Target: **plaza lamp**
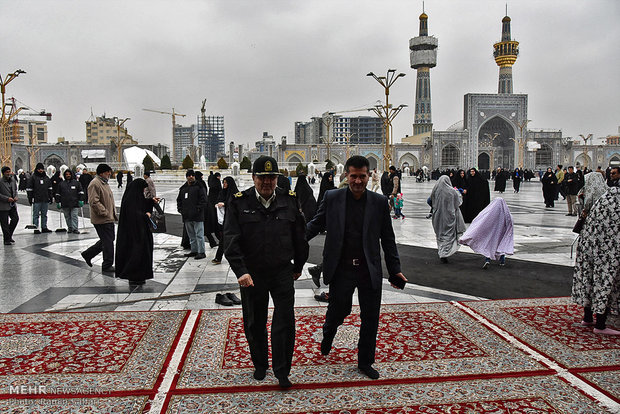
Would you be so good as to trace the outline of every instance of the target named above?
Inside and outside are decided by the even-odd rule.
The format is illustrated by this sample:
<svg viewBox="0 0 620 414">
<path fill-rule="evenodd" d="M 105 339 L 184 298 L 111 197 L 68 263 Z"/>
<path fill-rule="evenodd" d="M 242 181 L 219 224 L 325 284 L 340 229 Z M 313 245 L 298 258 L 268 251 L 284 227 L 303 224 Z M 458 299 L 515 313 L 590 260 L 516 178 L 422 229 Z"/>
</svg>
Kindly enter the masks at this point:
<svg viewBox="0 0 620 414">
<path fill-rule="evenodd" d="M 0 74 L 0 92 L 2 101 L 0 123 L 0 163 L 4 166 L 12 166 L 11 139 L 8 128 L 10 120 L 16 116 L 23 108 L 19 108 L 15 111 L 13 106 L 11 112 L 7 114 L 5 99 L 6 87 L 10 82 L 21 74 L 25 74 L 26 72 L 20 69 L 19 69 L 14 72 L 4 77 L 4 79 Z"/>
<path fill-rule="evenodd" d="M 366 75 L 373 78 L 384 88 L 385 96 L 385 105 L 383 106 L 377 105 L 369 110 L 375 112 L 383 121 L 385 129 L 384 146 L 384 171 L 388 170 L 391 163 L 392 136 L 391 133 L 392 121 L 406 105 L 400 105 L 396 108 L 393 108 L 389 103 L 389 93 L 390 87 L 394 84 L 397 79 L 405 76 L 405 73 L 396 74 L 396 69 L 388 69 L 386 76 L 378 76 L 371 72 Z"/>
</svg>

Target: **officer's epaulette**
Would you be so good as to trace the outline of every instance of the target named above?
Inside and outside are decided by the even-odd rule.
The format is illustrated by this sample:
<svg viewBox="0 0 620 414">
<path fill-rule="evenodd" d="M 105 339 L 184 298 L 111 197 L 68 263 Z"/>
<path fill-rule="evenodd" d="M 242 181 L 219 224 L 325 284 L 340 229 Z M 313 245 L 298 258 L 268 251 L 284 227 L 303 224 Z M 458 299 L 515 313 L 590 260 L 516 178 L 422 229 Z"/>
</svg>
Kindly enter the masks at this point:
<svg viewBox="0 0 620 414">
<path fill-rule="evenodd" d="M 237 198 L 243 197 L 243 193 L 242 192 L 238 192 L 234 194 L 234 197 Z"/>
<path fill-rule="evenodd" d="M 292 190 L 289 190 L 289 195 L 295 197 L 296 197 L 296 193 Z"/>
</svg>

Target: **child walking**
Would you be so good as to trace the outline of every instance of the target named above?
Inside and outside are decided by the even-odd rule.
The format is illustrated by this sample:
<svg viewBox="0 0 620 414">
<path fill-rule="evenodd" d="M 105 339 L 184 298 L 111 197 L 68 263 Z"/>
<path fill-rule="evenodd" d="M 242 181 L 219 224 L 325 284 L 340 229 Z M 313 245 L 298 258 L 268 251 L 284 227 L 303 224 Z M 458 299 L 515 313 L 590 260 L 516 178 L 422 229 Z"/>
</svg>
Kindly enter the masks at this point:
<svg viewBox="0 0 620 414">
<path fill-rule="evenodd" d="M 397 218 L 405 219 L 405 217 L 402 213 L 402 209 L 404 202 L 402 193 L 398 193 L 394 198 L 394 210 L 395 214 L 392 219 L 399 219 Z"/>
</svg>

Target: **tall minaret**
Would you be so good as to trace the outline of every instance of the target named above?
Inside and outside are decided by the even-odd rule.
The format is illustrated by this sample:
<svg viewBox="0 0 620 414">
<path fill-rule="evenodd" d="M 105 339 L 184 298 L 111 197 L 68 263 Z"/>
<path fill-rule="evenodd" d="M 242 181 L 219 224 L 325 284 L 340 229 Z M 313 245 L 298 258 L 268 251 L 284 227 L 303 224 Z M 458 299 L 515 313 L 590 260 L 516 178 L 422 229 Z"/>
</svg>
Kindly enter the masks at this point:
<svg viewBox="0 0 620 414">
<path fill-rule="evenodd" d="M 493 53 L 496 63 L 499 67 L 499 75 L 498 94 L 513 94 L 512 66 L 516 61 L 519 52 L 518 48 L 519 42 L 511 40 L 511 32 L 510 25 L 511 19 L 506 15 L 502 20 L 502 37 L 500 42 L 494 44 L 494 53 Z"/>
<path fill-rule="evenodd" d="M 431 102 L 430 73 L 430 68 L 436 67 L 438 40 L 433 36 L 428 36 L 428 16 L 423 12 L 419 17 L 419 36 L 411 39 L 409 43 L 411 68 L 418 70 L 417 71 L 415 110 L 413 129 L 413 134 L 416 135 L 432 131 Z"/>
</svg>

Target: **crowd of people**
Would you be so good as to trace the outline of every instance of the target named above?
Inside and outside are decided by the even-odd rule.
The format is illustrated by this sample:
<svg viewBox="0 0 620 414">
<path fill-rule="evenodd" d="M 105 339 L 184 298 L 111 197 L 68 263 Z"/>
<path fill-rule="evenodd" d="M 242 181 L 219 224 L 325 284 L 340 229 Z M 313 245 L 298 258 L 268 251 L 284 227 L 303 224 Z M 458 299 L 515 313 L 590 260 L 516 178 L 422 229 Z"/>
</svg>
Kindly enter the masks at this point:
<svg viewBox="0 0 620 414">
<path fill-rule="evenodd" d="M 187 170 L 185 182 L 179 189 L 175 204 L 183 222 L 183 246 L 190 251 L 184 255 L 195 260 L 206 259 L 205 243 L 219 247 L 211 263 L 220 264 L 225 256 L 239 283 L 241 299 L 233 293 L 218 294 L 215 301 L 222 305 L 242 304 L 245 335 L 249 344 L 255 379 L 264 380 L 268 366 L 267 308 L 271 297 L 274 307 L 271 329 L 272 367 L 281 387 L 288 388 L 295 339 L 294 282 L 300 277 L 309 253 L 308 241 L 318 234 L 326 234 L 322 263 L 310 269 L 312 280 L 320 288 L 320 274 L 329 291 L 316 296 L 328 303 L 320 349 L 323 356 L 329 354 L 337 331 L 351 311 L 353 293 L 357 288 L 361 310 L 360 340 L 358 344 L 358 369 L 366 376 L 376 380 L 381 374 L 373 368 L 381 298 L 382 275 L 381 250 L 392 286 L 401 290 L 407 280 L 402 272 L 392 224 L 392 219 L 403 219 L 402 172 L 393 166 L 381 174 L 364 157 L 354 156 L 347 160 L 339 187 L 335 186 L 333 170 L 322 173 L 319 192 L 316 199 L 307 177 L 300 173 L 293 191 L 290 181 L 279 173 L 277 160 L 263 155 L 255 161 L 252 170 L 253 187 L 240 191 L 233 177 L 221 178 L 220 173 L 211 171 L 205 183 L 201 171 Z M 100 163 L 94 177 L 83 170 L 79 179 L 69 169 L 48 178 L 43 164 L 38 164 L 30 177 L 16 179 L 9 167 L 3 167 L 0 183 L 0 216 L 5 246 L 14 243 L 12 236 L 18 220 L 16 205 L 20 188 L 25 191 L 32 208 L 35 233 L 47 232 L 47 209 L 54 199 L 64 215 L 70 232 L 78 234 L 77 211 L 88 201 L 91 221 L 100 239 L 81 254 L 89 267 L 97 254 L 103 253 L 102 271 L 129 281 L 130 285 L 140 285 L 153 277 L 153 215 L 160 201 L 148 172 L 141 178 L 127 180 L 118 216 L 109 182 L 113 172 L 110 166 Z M 606 326 L 607 315 L 620 312 L 620 253 L 617 241 L 620 222 L 619 168 L 591 172 L 558 166 L 554 172 L 550 167 L 539 175 L 546 207 L 553 207 L 560 194 L 566 198 L 570 216 L 580 214 L 585 222 L 579 238 L 571 298 L 584 309 L 582 325 L 593 326 L 596 334 L 620 335 L 617 331 Z M 489 175 L 472 168 L 468 170 L 451 170 L 439 175 L 428 200 L 440 259 L 444 264 L 463 245 L 484 256 L 483 270 L 495 259 L 503 267 L 507 255 L 514 254 L 513 220 L 505 200 L 499 197 L 490 202 Z M 494 175 L 495 191 L 504 192 L 506 179 L 512 179 L 515 193 L 519 191 L 521 181 L 532 179 L 531 171 L 516 169 L 510 174 L 500 169 Z M 578 199 L 582 208 L 575 208 Z"/>
</svg>

